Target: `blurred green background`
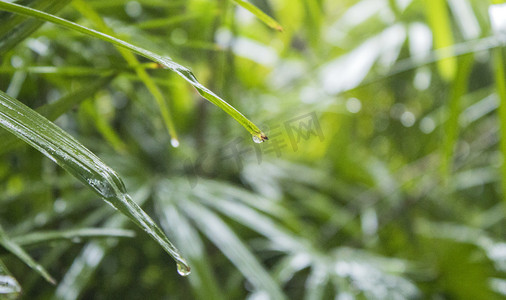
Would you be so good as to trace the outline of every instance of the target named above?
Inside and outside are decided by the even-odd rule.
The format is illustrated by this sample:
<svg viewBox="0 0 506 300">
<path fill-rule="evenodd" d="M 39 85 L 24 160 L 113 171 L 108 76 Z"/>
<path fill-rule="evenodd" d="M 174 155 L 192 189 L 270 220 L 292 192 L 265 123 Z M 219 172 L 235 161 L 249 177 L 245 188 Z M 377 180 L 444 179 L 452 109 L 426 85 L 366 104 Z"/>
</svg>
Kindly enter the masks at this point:
<svg viewBox="0 0 506 300">
<path fill-rule="evenodd" d="M 270 140 L 257 145 L 233 118 L 198 95 L 187 81 L 143 58 L 137 58 L 142 67 L 131 66 L 112 44 L 51 24 L 35 24 L 24 38 L 8 39 L 30 19 L 21 18 L 15 28 L 5 24 L 15 16 L 0 10 L 0 89 L 33 109 L 69 96 L 75 102 L 54 122 L 102 159 L 122 176 L 129 194 L 161 227 L 191 265 L 192 273 L 186 277 L 179 276 L 170 257 L 148 236 L 57 165 L 25 144 L 0 143 L 0 237 L 21 247 L 56 279 L 56 285 L 49 284 L 36 270 L 15 257 L 7 247 L 0 248 L 0 279 L 0 290 L 0 298 L 49 299 L 502 299 L 506 298 L 506 163 L 506 90 L 504 50 L 506 27 L 506 8 L 499 0 L 252 0 L 248 1 L 281 24 L 282 30 L 273 29 L 233 0 L 189 0 L 81 1 L 21 0 L 15 2 L 43 10 L 166 56 L 191 69 L 204 85 L 225 99 L 262 129 Z M 162 94 L 157 96 L 137 70 L 142 69 Z M 94 228 L 94 235 L 71 234 L 84 228 Z M 168 127 L 164 113 L 174 122 Z"/>
</svg>

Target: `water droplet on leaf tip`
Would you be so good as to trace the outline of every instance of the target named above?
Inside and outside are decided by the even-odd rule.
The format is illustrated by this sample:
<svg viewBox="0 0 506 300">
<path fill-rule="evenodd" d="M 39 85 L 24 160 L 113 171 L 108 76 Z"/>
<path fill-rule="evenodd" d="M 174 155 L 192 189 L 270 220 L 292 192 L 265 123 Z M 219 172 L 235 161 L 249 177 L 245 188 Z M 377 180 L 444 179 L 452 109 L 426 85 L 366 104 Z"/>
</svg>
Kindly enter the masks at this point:
<svg viewBox="0 0 506 300">
<path fill-rule="evenodd" d="M 188 265 L 181 263 L 177 263 L 177 271 L 179 275 L 183 276 L 187 276 L 191 273 L 191 269 Z"/>
<path fill-rule="evenodd" d="M 178 140 L 179 139 L 173 138 L 171 140 L 171 145 L 175 148 L 179 147 L 180 144 Z"/>
<path fill-rule="evenodd" d="M 263 133 L 259 133 L 261 134 L 253 135 L 252 138 L 255 143 L 261 143 L 269 139 L 268 138 L 264 133 Z"/>
</svg>

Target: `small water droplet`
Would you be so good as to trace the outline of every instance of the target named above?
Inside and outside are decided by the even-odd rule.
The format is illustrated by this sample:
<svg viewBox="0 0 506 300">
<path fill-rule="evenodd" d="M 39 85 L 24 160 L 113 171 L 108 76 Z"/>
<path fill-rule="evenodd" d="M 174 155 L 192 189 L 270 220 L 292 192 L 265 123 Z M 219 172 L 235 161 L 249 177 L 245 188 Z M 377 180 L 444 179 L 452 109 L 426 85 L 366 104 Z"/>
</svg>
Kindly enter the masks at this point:
<svg viewBox="0 0 506 300">
<path fill-rule="evenodd" d="M 171 140 L 171 145 L 175 148 L 179 147 L 180 143 L 178 140 L 179 139 L 173 138 Z"/>
<path fill-rule="evenodd" d="M 177 272 L 182 276 L 187 276 L 191 273 L 191 269 L 186 263 L 178 262 L 177 265 Z"/>
<path fill-rule="evenodd" d="M 269 139 L 268 138 L 264 133 L 263 133 L 259 133 L 261 134 L 253 135 L 252 138 L 255 143 L 261 143 Z"/>
</svg>

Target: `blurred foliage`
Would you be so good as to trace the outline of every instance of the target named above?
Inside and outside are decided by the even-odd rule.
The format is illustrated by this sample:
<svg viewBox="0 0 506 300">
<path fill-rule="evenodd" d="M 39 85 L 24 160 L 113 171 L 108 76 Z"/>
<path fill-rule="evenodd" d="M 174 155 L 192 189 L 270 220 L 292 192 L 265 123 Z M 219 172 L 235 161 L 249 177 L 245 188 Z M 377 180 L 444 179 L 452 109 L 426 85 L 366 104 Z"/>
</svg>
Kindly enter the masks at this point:
<svg viewBox="0 0 506 300">
<path fill-rule="evenodd" d="M 274 0 L 195 0 L 77 1 L 25 0 L 15 1 L 114 36 L 190 67 L 200 81 L 251 119 L 266 133 L 270 140 L 258 145 L 232 118 L 200 97 L 193 87 L 173 73 L 144 59 L 120 52 L 110 43 L 50 24 L 0 11 L 0 89 L 53 121 L 117 171 L 134 201 L 153 217 L 190 263 L 193 272 L 187 277 L 178 276 L 169 257 L 147 235 L 109 207 L 91 191 L 37 151 L 13 139 L 4 129 L 0 134 L 0 246 L 0 297 L 35 299 L 501 299 L 506 298 L 506 163 L 506 89 L 504 52 L 506 11 L 499 1 L 465 0 Z M 279 23 L 284 31 L 273 30 L 265 21 Z M 166 132 L 179 135 L 179 148 Z M 51 286 L 40 274 L 57 281 Z"/>
</svg>

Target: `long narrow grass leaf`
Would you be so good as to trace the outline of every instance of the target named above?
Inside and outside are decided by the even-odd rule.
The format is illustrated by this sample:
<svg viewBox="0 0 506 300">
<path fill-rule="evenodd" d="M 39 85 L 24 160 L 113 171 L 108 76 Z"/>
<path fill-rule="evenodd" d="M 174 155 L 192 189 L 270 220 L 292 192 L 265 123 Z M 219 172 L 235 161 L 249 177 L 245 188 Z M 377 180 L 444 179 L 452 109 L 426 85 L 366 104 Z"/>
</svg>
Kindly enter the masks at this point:
<svg viewBox="0 0 506 300">
<path fill-rule="evenodd" d="M 253 135 L 254 141 L 261 142 L 267 139 L 266 135 L 254 124 L 232 106 L 213 92 L 199 82 L 193 73 L 187 68 L 175 62 L 169 57 L 160 55 L 106 34 L 80 25 L 47 13 L 17 4 L 8 2 L 0 1 L 0 10 L 4 10 L 32 17 L 50 22 L 82 33 L 102 40 L 127 49 L 141 56 L 145 57 L 158 63 L 165 68 L 172 70 L 192 85 L 197 90 L 200 95 L 214 104 L 231 116 Z"/>
<path fill-rule="evenodd" d="M 495 77 L 495 82 L 497 94 L 498 94 L 500 103 L 499 107 L 500 137 L 500 148 L 502 155 L 503 159 L 506 159 L 506 85 L 505 62 L 502 48 L 497 48 L 493 50 L 494 59 Z M 503 199 L 506 211 L 506 163 L 502 163 L 502 176 L 501 181 L 502 185 Z"/>
<path fill-rule="evenodd" d="M 144 84 L 155 100 L 159 108 L 166 127 L 171 137 L 171 144 L 174 146 L 179 145 L 178 136 L 168 104 L 165 98 L 160 90 L 143 67 L 141 65 L 133 53 L 121 47 L 117 46 L 116 47 L 125 60 L 126 60 L 130 67 L 133 67 L 138 77 Z M 73 6 L 84 16 L 93 22 L 101 31 L 110 35 L 114 35 L 114 32 L 102 19 L 95 11 L 95 10 L 84 1 L 78 0 L 73 1 Z"/>
<path fill-rule="evenodd" d="M 8 251 L 17 257 L 27 265 L 42 276 L 45 279 L 52 284 L 56 284 L 56 282 L 46 270 L 43 266 L 38 263 L 16 243 L 10 239 L 4 231 L 2 227 L 0 227 L 0 244 Z"/>
<path fill-rule="evenodd" d="M 13 48 L 22 41 L 28 37 L 41 26 L 45 23 L 35 19 L 27 19 L 23 17 L 11 15 L 11 16 L 2 16 L 0 18 L 2 21 L 0 24 L 0 56 Z M 51 0 L 43 0 L 39 1 L 32 1 L 31 6 L 32 8 L 36 8 L 52 14 L 56 13 L 66 6 L 71 0 L 61 0 L 57 1 Z"/>
<path fill-rule="evenodd" d="M 460 58 L 459 59 L 458 71 L 453 83 L 448 105 L 449 116 L 445 126 L 444 134 L 443 151 L 441 166 L 442 173 L 444 181 L 448 183 L 453 164 L 454 151 L 456 144 L 458 135 L 459 123 L 459 118 L 461 111 L 461 104 L 460 104 L 462 96 L 466 94 L 468 81 L 474 59 L 474 55 L 467 55 Z"/>
<path fill-rule="evenodd" d="M 451 51 L 452 49 L 448 47 L 454 44 L 450 19 L 446 1 L 442 0 L 426 0 L 425 4 L 428 22 L 432 30 L 434 37 L 434 45 L 435 49 L 444 49 Z M 450 56 L 437 62 L 439 71 L 442 77 L 448 81 L 452 80 L 456 73 L 457 63 L 455 56 L 450 55 Z"/>
<path fill-rule="evenodd" d="M 283 31 L 283 28 L 278 22 L 251 3 L 247 1 L 243 0 L 231 0 L 234 2 L 238 5 L 244 8 L 250 12 L 254 15 L 260 20 L 268 26 L 278 31 Z"/>
<path fill-rule="evenodd" d="M 103 238 L 116 237 L 114 238 L 123 237 L 134 237 L 135 233 L 130 230 L 111 228 L 80 228 L 82 229 L 58 231 L 39 231 L 17 236 L 11 238 L 14 242 L 21 246 L 29 246 L 41 243 L 46 243 L 51 241 L 64 240 L 68 240 L 72 241 L 79 240 L 86 238 Z"/>
<path fill-rule="evenodd" d="M 102 162 L 99 158 L 80 143 L 53 123 L 15 99 L 0 91 L 0 125 L 39 151 L 58 164 L 68 172 L 81 181 L 88 187 L 92 189 L 108 203 L 130 218 L 133 222 L 147 232 L 159 245 L 175 259 L 179 269 L 183 268 L 189 274 L 189 267 L 176 249 L 162 231 L 154 222 L 129 196 L 122 181 L 115 171 Z"/>
</svg>

